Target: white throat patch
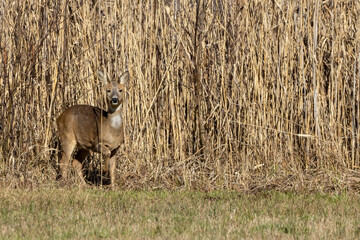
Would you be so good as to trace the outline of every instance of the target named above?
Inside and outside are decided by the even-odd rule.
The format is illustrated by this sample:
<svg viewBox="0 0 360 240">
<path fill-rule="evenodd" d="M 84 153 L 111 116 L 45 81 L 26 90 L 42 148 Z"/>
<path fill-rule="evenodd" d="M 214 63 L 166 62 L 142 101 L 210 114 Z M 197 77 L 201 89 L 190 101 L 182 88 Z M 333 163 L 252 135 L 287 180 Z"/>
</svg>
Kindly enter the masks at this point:
<svg viewBox="0 0 360 240">
<path fill-rule="evenodd" d="M 118 128 L 120 127 L 122 123 L 122 119 L 120 115 L 117 115 L 111 118 L 111 126 L 114 128 Z"/>
</svg>

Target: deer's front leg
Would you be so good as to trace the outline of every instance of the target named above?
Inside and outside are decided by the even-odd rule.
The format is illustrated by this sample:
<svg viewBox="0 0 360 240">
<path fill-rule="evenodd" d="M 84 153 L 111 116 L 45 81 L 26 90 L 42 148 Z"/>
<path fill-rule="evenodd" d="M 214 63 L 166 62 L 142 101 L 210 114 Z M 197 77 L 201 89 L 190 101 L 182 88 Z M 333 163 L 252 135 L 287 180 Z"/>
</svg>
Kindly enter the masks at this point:
<svg viewBox="0 0 360 240">
<path fill-rule="evenodd" d="M 109 170 L 109 161 L 111 154 L 111 152 L 109 148 L 103 144 L 101 143 L 100 143 L 94 148 L 94 152 L 95 151 L 102 154 L 103 155 L 105 159 L 105 163 L 102 167 L 102 171 L 103 173 L 107 173 Z"/>
<path fill-rule="evenodd" d="M 109 184 L 114 185 L 115 181 L 115 174 L 116 164 L 116 160 L 115 156 L 111 157 L 109 160 L 109 165 L 108 163 L 110 170 L 110 177 L 111 183 Z"/>
<path fill-rule="evenodd" d="M 106 164 L 110 170 L 110 175 L 111 185 L 114 185 L 115 181 L 115 177 L 116 161 L 116 156 L 115 156 L 117 152 L 118 148 L 115 149 L 111 151 L 111 155 Z"/>
</svg>

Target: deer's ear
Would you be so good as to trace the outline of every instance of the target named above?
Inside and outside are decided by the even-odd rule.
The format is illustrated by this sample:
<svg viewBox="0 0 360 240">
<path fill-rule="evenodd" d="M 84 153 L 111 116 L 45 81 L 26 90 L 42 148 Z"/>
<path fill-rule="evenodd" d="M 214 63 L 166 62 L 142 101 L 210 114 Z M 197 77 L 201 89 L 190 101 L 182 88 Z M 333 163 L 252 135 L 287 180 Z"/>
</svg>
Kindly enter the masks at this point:
<svg viewBox="0 0 360 240">
<path fill-rule="evenodd" d="M 129 73 L 130 72 L 126 71 L 121 75 L 119 80 L 120 84 L 126 85 L 128 83 L 129 77 Z"/>
<path fill-rule="evenodd" d="M 103 72 L 99 70 L 97 74 L 97 77 L 105 84 L 107 84 L 107 80 Z"/>
</svg>

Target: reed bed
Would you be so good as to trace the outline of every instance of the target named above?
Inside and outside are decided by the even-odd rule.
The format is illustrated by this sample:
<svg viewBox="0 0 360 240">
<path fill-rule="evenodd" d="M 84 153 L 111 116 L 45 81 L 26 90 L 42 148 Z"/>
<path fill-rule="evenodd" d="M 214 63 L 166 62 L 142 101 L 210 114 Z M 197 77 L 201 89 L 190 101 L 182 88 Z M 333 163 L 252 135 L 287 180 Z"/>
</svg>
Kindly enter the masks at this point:
<svg viewBox="0 0 360 240">
<path fill-rule="evenodd" d="M 98 69 L 104 70 L 109 77 L 117 77 L 127 68 L 130 73 L 130 85 L 128 90 L 125 116 L 126 138 L 117 162 L 117 182 L 123 188 L 183 188 L 207 190 L 221 189 L 248 190 L 268 188 L 313 189 L 359 189 L 359 147 L 360 2 L 347 0 L 237 1 L 212 0 L 116 1 L 3 0 L 0 6 L 0 82 L 1 86 L 0 123 L 0 178 L 3 185 L 35 185 L 55 180 L 57 169 L 59 148 L 55 119 L 65 108 L 75 104 L 87 104 L 102 106 L 102 85 L 95 75 Z M 90 172 L 95 172 L 99 166 L 98 155 L 88 158 Z"/>
</svg>

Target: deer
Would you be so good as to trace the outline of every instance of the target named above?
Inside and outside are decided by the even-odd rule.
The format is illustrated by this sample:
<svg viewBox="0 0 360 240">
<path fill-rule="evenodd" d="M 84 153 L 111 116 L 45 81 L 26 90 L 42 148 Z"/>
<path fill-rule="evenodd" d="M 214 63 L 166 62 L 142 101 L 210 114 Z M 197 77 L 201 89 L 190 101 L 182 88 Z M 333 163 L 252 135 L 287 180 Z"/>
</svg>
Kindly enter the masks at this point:
<svg viewBox="0 0 360 240">
<path fill-rule="evenodd" d="M 104 165 L 101 172 L 110 175 L 110 185 L 114 185 L 115 179 L 115 171 L 116 165 L 115 156 L 119 148 L 124 142 L 124 135 L 123 112 L 126 88 L 129 77 L 129 72 L 125 71 L 118 79 L 112 80 L 107 79 L 103 72 L 98 71 L 98 78 L 103 81 L 104 85 L 107 111 L 97 107 L 89 105 L 75 105 L 68 108 L 60 114 L 56 121 L 61 146 L 63 150 L 61 159 L 59 163 L 59 179 L 67 180 L 67 173 L 70 162 L 80 178 L 82 186 L 86 184 L 83 174 L 83 162 L 90 151 L 102 154 L 104 158 Z M 77 150 L 76 154 L 73 154 L 76 148 Z"/>
</svg>

